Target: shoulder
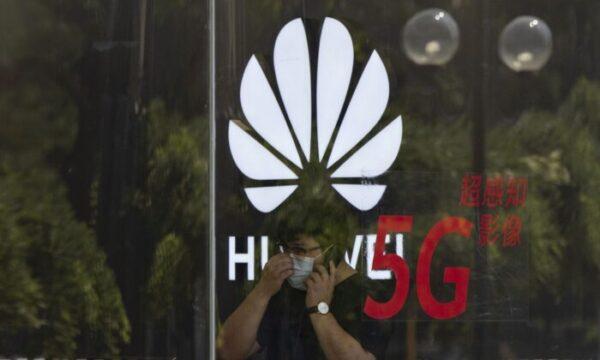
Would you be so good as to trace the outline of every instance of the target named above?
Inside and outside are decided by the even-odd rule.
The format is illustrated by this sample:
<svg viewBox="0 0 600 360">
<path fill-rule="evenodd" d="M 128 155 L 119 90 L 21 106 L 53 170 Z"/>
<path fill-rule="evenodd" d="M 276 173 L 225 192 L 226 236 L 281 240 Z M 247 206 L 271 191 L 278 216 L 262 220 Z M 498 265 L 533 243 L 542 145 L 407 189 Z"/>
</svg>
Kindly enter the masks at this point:
<svg viewBox="0 0 600 360">
<path fill-rule="evenodd" d="M 365 294 L 368 292 L 372 291 L 375 284 L 373 284 L 374 282 L 368 279 L 360 272 L 355 272 L 336 285 L 335 293 L 341 292 L 346 293 L 351 293 L 358 297 L 359 294 Z"/>
<path fill-rule="evenodd" d="M 365 279 L 358 273 L 353 274 L 336 285 L 334 291 L 334 295 L 332 303 L 332 312 L 345 316 L 347 312 L 352 312 L 358 315 L 362 312 L 362 306 L 368 292 L 367 289 L 367 285 Z M 360 316 L 351 316 L 354 318 L 358 318 Z"/>
</svg>

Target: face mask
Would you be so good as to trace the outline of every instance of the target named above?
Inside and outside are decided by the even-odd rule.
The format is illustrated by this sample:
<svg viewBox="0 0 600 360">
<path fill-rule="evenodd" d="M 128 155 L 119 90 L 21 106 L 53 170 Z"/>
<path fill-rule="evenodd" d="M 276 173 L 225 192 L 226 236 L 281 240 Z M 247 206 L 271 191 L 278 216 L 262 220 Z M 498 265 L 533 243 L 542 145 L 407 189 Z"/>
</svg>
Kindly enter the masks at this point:
<svg viewBox="0 0 600 360">
<path fill-rule="evenodd" d="M 293 262 L 293 274 L 287 278 L 288 283 L 293 287 L 297 289 L 306 291 L 306 286 L 304 282 L 309 277 L 313 270 L 315 258 L 298 256 L 294 254 L 289 254 Z"/>
<path fill-rule="evenodd" d="M 293 262 L 293 274 L 287 278 L 288 283 L 293 287 L 300 290 L 306 291 L 307 289 L 305 281 L 310 275 L 313 271 L 314 263 L 316 259 L 324 254 L 329 250 L 331 246 L 322 253 L 315 258 L 299 256 L 294 254 L 289 254 Z"/>
</svg>

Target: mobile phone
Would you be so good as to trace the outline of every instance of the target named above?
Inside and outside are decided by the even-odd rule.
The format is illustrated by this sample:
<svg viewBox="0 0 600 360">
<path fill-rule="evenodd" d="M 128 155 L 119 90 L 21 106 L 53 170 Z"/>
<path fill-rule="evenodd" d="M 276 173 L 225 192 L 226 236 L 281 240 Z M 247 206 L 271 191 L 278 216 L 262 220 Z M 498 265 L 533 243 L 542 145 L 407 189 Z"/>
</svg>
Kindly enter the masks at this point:
<svg viewBox="0 0 600 360">
<path fill-rule="evenodd" d="M 322 254 L 321 255 L 323 258 L 323 264 L 327 270 L 328 272 L 329 270 L 329 261 L 333 261 L 335 266 L 337 266 L 337 261 L 336 257 L 337 249 L 335 244 L 331 244 L 330 246 L 326 247 Z"/>
</svg>

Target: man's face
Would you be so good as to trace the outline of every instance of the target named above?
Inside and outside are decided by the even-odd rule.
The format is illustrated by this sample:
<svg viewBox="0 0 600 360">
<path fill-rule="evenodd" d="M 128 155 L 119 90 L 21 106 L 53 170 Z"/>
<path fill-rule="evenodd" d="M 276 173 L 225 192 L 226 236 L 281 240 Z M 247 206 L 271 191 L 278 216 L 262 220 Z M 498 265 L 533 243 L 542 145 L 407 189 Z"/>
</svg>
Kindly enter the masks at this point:
<svg viewBox="0 0 600 360">
<path fill-rule="evenodd" d="M 305 235 L 299 235 L 297 239 L 288 243 L 285 250 L 287 253 L 294 254 L 299 256 L 315 258 L 315 264 L 322 264 L 324 258 L 319 256 L 322 252 L 322 249 L 318 242 L 311 236 Z"/>
</svg>

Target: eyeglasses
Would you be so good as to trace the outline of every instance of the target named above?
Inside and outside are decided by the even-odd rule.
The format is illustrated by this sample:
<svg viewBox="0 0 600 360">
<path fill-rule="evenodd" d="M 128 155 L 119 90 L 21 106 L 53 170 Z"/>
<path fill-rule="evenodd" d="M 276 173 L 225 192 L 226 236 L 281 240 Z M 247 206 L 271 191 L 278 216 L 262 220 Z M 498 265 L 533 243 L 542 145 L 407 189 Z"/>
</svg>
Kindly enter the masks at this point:
<svg viewBox="0 0 600 360">
<path fill-rule="evenodd" d="M 321 250 L 321 246 L 317 246 L 310 248 L 305 248 L 298 246 L 288 246 L 281 242 L 278 244 L 281 250 L 286 253 L 301 256 L 313 255 L 317 256 L 325 254 L 333 245 L 331 245 L 325 249 L 326 250 L 319 254 L 315 254 L 316 250 Z"/>
</svg>

